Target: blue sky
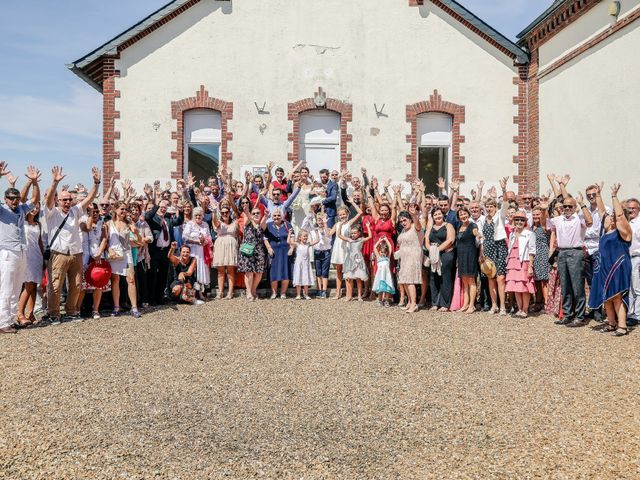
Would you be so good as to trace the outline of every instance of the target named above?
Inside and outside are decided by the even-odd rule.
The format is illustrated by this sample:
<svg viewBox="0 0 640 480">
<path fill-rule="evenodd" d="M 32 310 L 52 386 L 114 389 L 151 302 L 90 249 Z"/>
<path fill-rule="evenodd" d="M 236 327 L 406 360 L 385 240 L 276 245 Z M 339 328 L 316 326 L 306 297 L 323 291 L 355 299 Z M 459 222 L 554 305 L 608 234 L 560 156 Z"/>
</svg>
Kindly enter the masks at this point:
<svg viewBox="0 0 640 480">
<path fill-rule="evenodd" d="M 88 182 L 91 165 L 101 166 L 102 147 L 101 130 L 101 95 L 66 69 L 65 65 L 95 48 L 165 4 L 169 0 L 63 0 L 23 0 L 3 2 L 3 13 L 0 17 L 0 145 L 0 160 L 7 161 L 14 174 L 22 173 L 30 163 L 45 171 L 44 178 L 48 184 L 52 165 L 63 165 L 68 172 L 69 183 Z M 511 39 L 550 4 L 552 0 L 458 0 L 465 6 L 499 31 Z"/>
</svg>

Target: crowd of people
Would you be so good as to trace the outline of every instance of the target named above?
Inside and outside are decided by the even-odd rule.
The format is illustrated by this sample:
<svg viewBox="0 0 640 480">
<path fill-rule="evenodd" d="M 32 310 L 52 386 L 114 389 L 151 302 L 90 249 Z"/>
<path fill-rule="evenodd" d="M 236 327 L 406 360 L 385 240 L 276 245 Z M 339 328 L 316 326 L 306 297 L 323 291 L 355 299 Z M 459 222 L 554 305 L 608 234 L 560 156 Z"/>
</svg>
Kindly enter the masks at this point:
<svg viewBox="0 0 640 480">
<path fill-rule="evenodd" d="M 551 189 L 547 195 L 517 194 L 508 190 L 508 177 L 499 180 L 500 189 L 479 183 L 468 197 L 461 195 L 459 181 L 439 179 L 436 194 L 428 194 L 422 180 L 413 181 L 408 188 L 368 177 L 364 167 L 360 175 L 323 169 L 315 179 L 303 162 L 286 172 L 269 164 L 261 176 L 247 172 L 241 182 L 224 168 L 204 182 L 191 175 L 174 183 L 145 185 L 140 195 L 128 179 L 116 184 L 115 178 L 103 189 L 100 170 L 93 168 L 91 187 L 62 185 L 65 175 L 61 167 L 52 168 L 52 182 L 41 197 L 39 169 L 29 166 L 22 190 L 5 162 L 0 162 L 0 175 L 10 182 L 0 209 L 0 333 L 15 333 L 21 328 L 97 319 L 107 309 L 114 318 L 126 311 L 138 319 L 146 308 L 173 302 L 199 305 L 206 301 L 230 299 L 243 287 L 247 301 L 256 301 L 262 280 L 270 286 L 270 300 L 286 299 L 291 283 L 297 300 L 328 299 L 330 272 L 336 268 L 332 299 L 348 301 L 370 301 L 381 307 L 397 306 L 410 315 L 422 309 L 469 314 L 479 311 L 522 318 L 541 311 L 557 316 L 556 324 L 580 328 L 592 318 L 602 322 L 596 330 L 624 337 L 640 313 L 640 202 L 634 198 L 619 200 L 620 184 L 610 185 L 606 193 L 602 183 L 593 183 L 584 193 L 567 191 L 571 176 L 547 175 Z M 47 313 L 39 319 L 35 316 L 37 309 Z"/>
</svg>

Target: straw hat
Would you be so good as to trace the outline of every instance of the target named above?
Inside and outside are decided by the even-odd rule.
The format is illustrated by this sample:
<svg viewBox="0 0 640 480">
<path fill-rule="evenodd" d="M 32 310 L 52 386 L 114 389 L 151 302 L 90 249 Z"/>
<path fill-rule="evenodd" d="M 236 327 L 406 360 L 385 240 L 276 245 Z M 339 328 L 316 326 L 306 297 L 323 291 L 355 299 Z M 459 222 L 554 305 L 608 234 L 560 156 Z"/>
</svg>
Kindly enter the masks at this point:
<svg viewBox="0 0 640 480">
<path fill-rule="evenodd" d="M 497 273 L 496 265 L 495 264 L 492 260 L 487 257 L 485 257 L 483 261 L 480 264 L 480 269 L 483 274 L 484 274 L 489 278 L 495 278 Z"/>
</svg>

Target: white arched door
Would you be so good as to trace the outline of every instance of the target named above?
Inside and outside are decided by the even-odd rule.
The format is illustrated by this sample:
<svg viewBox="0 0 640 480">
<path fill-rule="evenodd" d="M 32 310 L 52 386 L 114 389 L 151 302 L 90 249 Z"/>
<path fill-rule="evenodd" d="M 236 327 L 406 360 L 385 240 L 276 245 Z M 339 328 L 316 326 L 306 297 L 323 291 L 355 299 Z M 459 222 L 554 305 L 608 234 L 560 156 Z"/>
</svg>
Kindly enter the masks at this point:
<svg viewBox="0 0 640 480">
<path fill-rule="evenodd" d="M 221 115 L 218 111 L 207 109 L 196 109 L 185 112 L 183 121 L 184 125 L 184 178 L 191 171 L 197 180 L 205 180 L 211 176 L 215 176 L 219 167 L 221 136 Z"/>
<path fill-rule="evenodd" d="M 441 113 L 430 113 L 421 114 L 417 118 L 418 149 L 417 168 L 419 178 L 423 180 L 428 193 L 439 194 L 438 190 L 435 185 L 439 177 L 443 177 L 448 185 L 452 168 L 451 162 L 452 138 L 452 115 Z"/>
<path fill-rule="evenodd" d="M 299 119 L 299 160 L 304 161 L 312 174 L 317 178 L 321 169 L 340 170 L 340 125 L 341 117 L 339 113 L 326 110 L 315 110 L 301 113 Z"/>
</svg>

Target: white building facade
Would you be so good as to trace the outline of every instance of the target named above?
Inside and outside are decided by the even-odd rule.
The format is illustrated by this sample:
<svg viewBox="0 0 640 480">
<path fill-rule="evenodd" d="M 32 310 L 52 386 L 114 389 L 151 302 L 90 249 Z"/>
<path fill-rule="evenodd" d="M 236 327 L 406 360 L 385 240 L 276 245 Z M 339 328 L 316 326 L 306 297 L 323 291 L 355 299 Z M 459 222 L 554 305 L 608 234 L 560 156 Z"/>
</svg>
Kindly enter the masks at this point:
<svg viewBox="0 0 640 480">
<path fill-rule="evenodd" d="M 269 2 L 198 0 L 175 0 L 69 67 L 104 95 L 104 172 L 141 183 L 153 179 L 182 178 L 189 170 L 202 179 L 224 166 L 238 176 L 245 169 L 271 161 L 287 169 L 297 160 L 304 160 L 314 173 L 323 168 L 358 172 L 364 166 L 370 175 L 400 181 L 421 177 L 429 187 L 439 177 L 463 179 L 468 192 L 480 180 L 494 181 L 499 177 L 510 176 L 520 192 L 539 189 L 539 171 L 578 172 L 585 153 L 593 153 L 593 132 L 585 129 L 579 148 L 563 141 L 578 119 L 565 110 L 556 114 L 549 108 L 582 70 L 561 79 L 554 73 L 540 79 L 536 77 L 565 52 L 559 47 L 529 42 L 539 27 L 534 25 L 518 47 L 453 0 L 389 0 L 383 3 L 360 0 L 274 0 Z M 610 108 L 595 124 L 620 120 Z M 639 1 L 629 1 L 625 8 L 623 15 L 633 15 Z M 624 158 L 626 147 L 619 143 L 608 151 Z M 569 52 L 577 33 L 562 40 Z M 555 4 L 601 3 L 587 0 L 571 0 Z M 543 25 L 555 14 L 552 10 L 538 24 Z M 539 134 L 535 123 L 539 109 Z M 566 168 L 557 163 L 567 158 Z"/>
</svg>

